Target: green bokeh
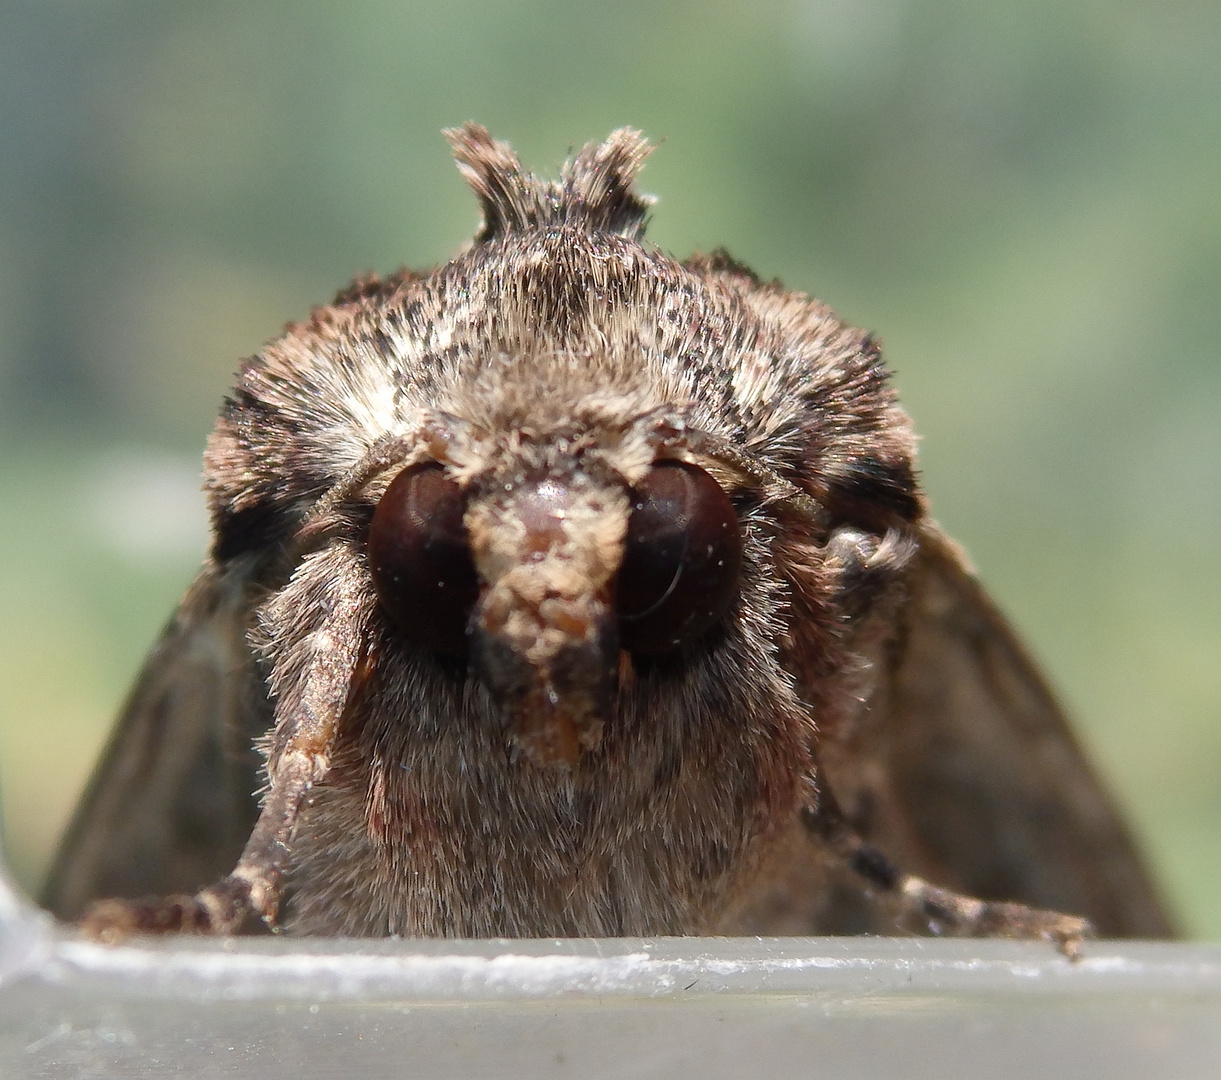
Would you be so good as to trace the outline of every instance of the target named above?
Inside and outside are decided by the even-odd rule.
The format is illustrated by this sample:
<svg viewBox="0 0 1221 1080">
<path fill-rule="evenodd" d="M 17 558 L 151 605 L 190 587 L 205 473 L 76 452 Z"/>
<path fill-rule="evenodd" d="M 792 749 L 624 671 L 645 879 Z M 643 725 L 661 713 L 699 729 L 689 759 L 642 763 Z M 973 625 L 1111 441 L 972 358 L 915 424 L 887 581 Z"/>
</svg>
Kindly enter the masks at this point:
<svg viewBox="0 0 1221 1080">
<path fill-rule="evenodd" d="M 824 298 L 851 320 L 878 331 L 922 438 L 922 466 L 934 507 L 1042 657 L 1131 813 L 1191 932 L 1221 939 L 1221 331 L 1221 8 L 1215 4 L 1018 0 L 1004 5 L 878 0 L 563 3 L 556 1 L 153 3 L 20 0 L 0 10 L 0 759 L 10 861 L 33 883 L 141 656 L 197 564 L 205 537 L 188 499 L 199 450 L 237 360 L 359 271 L 439 262 L 468 238 L 478 216 L 437 131 L 472 117 L 487 124 L 541 171 L 552 171 L 570 148 L 628 122 L 661 142 L 643 181 L 659 198 L 649 236 L 676 254 L 723 245 L 761 272 Z"/>
</svg>

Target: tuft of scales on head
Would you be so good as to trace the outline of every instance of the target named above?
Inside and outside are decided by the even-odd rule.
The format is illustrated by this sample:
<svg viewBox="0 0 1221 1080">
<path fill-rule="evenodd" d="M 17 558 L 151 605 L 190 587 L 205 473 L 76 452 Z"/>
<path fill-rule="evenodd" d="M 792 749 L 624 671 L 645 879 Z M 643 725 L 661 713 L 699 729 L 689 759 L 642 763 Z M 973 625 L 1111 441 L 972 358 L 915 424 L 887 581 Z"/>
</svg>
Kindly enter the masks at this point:
<svg viewBox="0 0 1221 1080">
<path fill-rule="evenodd" d="M 452 147 L 460 171 L 480 199 L 484 220 L 476 241 L 482 242 L 511 231 L 560 225 L 577 224 L 637 240 L 643 232 L 645 215 L 653 200 L 634 191 L 633 181 L 652 148 L 640 132 L 629 128 L 616 129 L 603 143 L 591 143 L 564 165 L 559 181 L 542 180 L 524 169 L 509 144 L 494 139 L 485 127 L 470 122 L 444 132 Z"/>
</svg>

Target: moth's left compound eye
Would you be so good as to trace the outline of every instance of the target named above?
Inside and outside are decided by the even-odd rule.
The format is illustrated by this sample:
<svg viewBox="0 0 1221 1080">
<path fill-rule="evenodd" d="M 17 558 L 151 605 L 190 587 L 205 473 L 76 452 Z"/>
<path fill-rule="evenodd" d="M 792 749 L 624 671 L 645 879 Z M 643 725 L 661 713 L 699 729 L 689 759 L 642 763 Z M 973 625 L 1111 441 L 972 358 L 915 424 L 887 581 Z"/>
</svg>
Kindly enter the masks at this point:
<svg viewBox="0 0 1221 1080">
<path fill-rule="evenodd" d="M 725 613 L 736 594 L 741 557 L 741 540 L 736 510 L 717 481 L 703 469 L 682 461 L 658 462 L 635 488 L 616 591 L 620 638 L 623 647 L 638 654 L 659 654 L 679 647 L 708 632 Z"/>
<path fill-rule="evenodd" d="M 478 596 L 479 584 L 463 520 L 464 498 L 460 487 L 447 477 L 439 464 L 427 463 L 406 468 L 395 477 L 377 505 L 368 535 L 367 556 L 373 583 L 382 606 L 405 636 L 420 646 L 445 655 L 463 656 L 467 649 L 466 625 Z"/>
</svg>

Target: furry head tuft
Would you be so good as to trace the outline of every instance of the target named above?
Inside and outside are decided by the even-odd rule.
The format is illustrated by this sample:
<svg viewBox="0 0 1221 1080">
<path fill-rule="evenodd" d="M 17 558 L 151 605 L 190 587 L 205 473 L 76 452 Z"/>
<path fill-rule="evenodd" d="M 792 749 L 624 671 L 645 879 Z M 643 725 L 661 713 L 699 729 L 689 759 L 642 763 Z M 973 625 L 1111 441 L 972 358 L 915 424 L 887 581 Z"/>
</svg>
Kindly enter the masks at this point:
<svg viewBox="0 0 1221 1080">
<path fill-rule="evenodd" d="M 514 230 L 570 224 L 636 239 L 643 233 L 646 214 L 654 199 L 636 192 L 634 181 L 652 147 L 639 131 L 628 128 L 617 129 L 603 143 L 590 143 L 564 164 L 559 181 L 542 180 L 524 169 L 509 144 L 495 140 L 485 127 L 470 122 L 444 133 L 452 147 L 459 170 L 475 192 L 481 204 L 483 224 L 476 238 L 479 243 Z"/>
</svg>

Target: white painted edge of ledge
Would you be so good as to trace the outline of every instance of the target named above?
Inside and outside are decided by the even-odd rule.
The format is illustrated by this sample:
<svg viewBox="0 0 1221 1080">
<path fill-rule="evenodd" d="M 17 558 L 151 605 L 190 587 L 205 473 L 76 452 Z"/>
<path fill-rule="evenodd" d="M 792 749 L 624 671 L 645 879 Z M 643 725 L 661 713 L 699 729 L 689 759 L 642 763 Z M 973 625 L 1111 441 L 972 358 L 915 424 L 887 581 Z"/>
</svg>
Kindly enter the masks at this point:
<svg viewBox="0 0 1221 1080">
<path fill-rule="evenodd" d="M 1190 994 L 1221 998 L 1221 945 L 1115 941 L 1087 942 L 1081 960 L 1071 962 L 1043 943 L 905 938 L 673 938 L 593 940 L 486 940 L 306 939 L 277 936 L 231 939 L 146 937 L 116 947 L 95 943 L 58 924 L 0 878 L 0 989 L 28 979 L 49 988 L 220 1001 L 293 1000 L 376 1000 L 457 1001 L 618 996 L 657 997 L 715 994 L 784 994 L 867 990 L 874 993 L 1127 993 Z"/>
</svg>

